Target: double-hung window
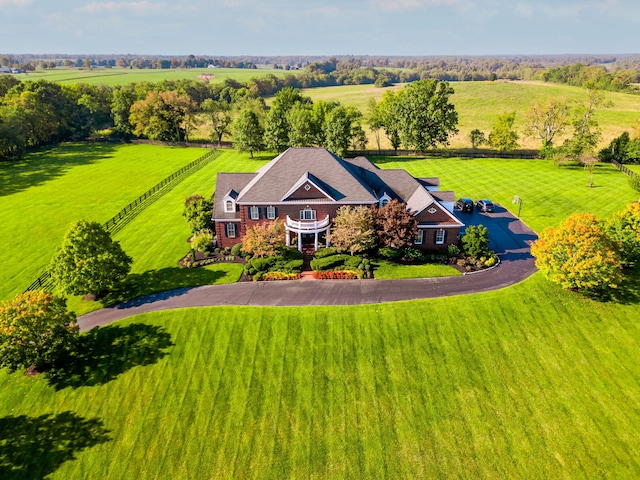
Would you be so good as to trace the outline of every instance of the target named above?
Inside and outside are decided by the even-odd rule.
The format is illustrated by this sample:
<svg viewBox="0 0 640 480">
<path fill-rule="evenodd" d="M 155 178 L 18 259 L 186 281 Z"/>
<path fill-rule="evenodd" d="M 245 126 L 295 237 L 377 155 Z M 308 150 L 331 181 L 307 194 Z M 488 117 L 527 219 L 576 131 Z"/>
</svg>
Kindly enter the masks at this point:
<svg viewBox="0 0 640 480">
<path fill-rule="evenodd" d="M 300 220 L 315 220 L 316 218 L 316 211 L 309 208 L 305 208 L 305 209 L 300 211 Z"/>
<path fill-rule="evenodd" d="M 231 200 L 227 200 L 225 203 L 225 212 L 227 213 L 231 213 L 235 211 L 235 205 L 233 201 Z"/>
<path fill-rule="evenodd" d="M 235 238 L 236 236 L 236 225 L 233 223 L 227 223 L 226 226 L 226 236 L 229 238 Z"/>
<path fill-rule="evenodd" d="M 424 238 L 424 230 L 420 229 L 418 229 L 415 236 L 414 243 L 415 244 L 423 244 Z"/>
<path fill-rule="evenodd" d="M 258 220 L 260 217 L 260 212 L 259 207 L 255 206 L 253 206 L 249 208 L 249 218 L 252 220 Z"/>
<path fill-rule="evenodd" d="M 272 206 L 270 206 L 266 208 L 266 213 L 267 219 L 268 219 L 272 220 L 276 218 L 276 208 Z"/>
<path fill-rule="evenodd" d="M 437 245 L 441 245 L 445 243 L 446 234 L 445 230 L 441 229 L 438 229 L 435 234 L 435 242 Z"/>
</svg>

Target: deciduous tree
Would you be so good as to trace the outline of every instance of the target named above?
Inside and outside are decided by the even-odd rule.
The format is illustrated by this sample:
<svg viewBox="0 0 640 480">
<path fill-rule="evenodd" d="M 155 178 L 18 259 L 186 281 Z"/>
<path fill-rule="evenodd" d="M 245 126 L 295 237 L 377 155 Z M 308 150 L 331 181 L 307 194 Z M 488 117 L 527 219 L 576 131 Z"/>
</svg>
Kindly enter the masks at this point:
<svg viewBox="0 0 640 480">
<path fill-rule="evenodd" d="M 564 99 L 553 99 L 535 101 L 526 115 L 525 134 L 536 137 L 541 141 L 542 147 L 544 149 L 552 146 L 554 139 L 564 131 L 568 124 L 569 103 Z"/>
<path fill-rule="evenodd" d="M 377 243 L 379 247 L 386 247 L 400 249 L 411 247 L 415 239 L 417 225 L 417 221 L 413 214 L 407 210 L 406 204 L 393 200 L 386 205 L 374 210 L 374 223 Z"/>
<path fill-rule="evenodd" d="M 518 147 L 517 141 L 519 137 L 513 126 L 515 121 L 516 111 L 504 113 L 498 116 L 489 135 L 488 140 L 491 147 L 501 151 L 513 150 Z"/>
<path fill-rule="evenodd" d="M 240 114 L 233 124 L 233 135 L 234 147 L 241 152 L 249 152 L 252 159 L 254 152 L 262 150 L 264 146 L 263 141 L 264 130 L 260 123 L 259 119 L 255 112 L 251 110 L 245 109 Z"/>
<path fill-rule="evenodd" d="M 486 137 L 484 133 L 478 129 L 475 129 L 470 132 L 469 137 L 472 147 L 473 150 L 475 150 L 481 145 L 487 143 L 487 141 Z"/>
<path fill-rule="evenodd" d="M 532 255 L 536 257 L 536 266 L 551 280 L 565 288 L 572 289 L 589 293 L 606 294 L 609 289 L 618 287 L 621 279 L 620 257 L 612 240 L 608 237 L 602 224 L 594 215 L 586 213 L 573 214 L 564 222 L 557 227 L 549 227 L 543 230 L 531 249 Z"/>
<path fill-rule="evenodd" d="M 179 95 L 174 91 L 150 91 L 145 99 L 134 103 L 131 107 L 130 121 L 134 126 L 134 130 L 137 135 L 143 135 L 151 139 L 172 142 L 179 142 L 187 140 L 189 123 L 197 105 L 186 95 Z"/>
<path fill-rule="evenodd" d="M 605 223 L 607 235 L 618 245 L 618 250 L 624 265 L 638 265 L 640 262 L 640 203 L 630 203 L 624 210 L 617 212 L 609 219 Z"/>
<path fill-rule="evenodd" d="M 225 101 L 221 100 L 205 99 L 201 105 L 201 110 L 205 113 L 208 120 L 217 139 L 218 146 L 221 146 L 223 135 L 230 135 L 230 126 L 232 121 L 231 112 L 231 105 Z"/>
<path fill-rule="evenodd" d="M 78 338 L 78 329 L 75 314 L 67 310 L 65 300 L 42 291 L 28 291 L 0 304 L 0 367 L 13 371 L 24 368 L 35 367 L 37 371 L 42 371 L 53 365 L 64 356 L 72 352 Z"/>
<path fill-rule="evenodd" d="M 373 218 L 371 209 L 363 206 L 342 206 L 337 211 L 328 240 L 340 251 L 347 251 L 352 255 L 369 250 L 374 247 L 376 238 L 373 223 Z"/>
<path fill-rule="evenodd" d="M 242 250 L 255 257 L 266 257 L 276 255 L 281 247 L 285 245 L 284 239 L 285 229 L 282 221 L 273 221 L 271 222 L 263 222 L 247 229 L 242 245 Z"/>
<path fill-rule="evenodd" d="M 213 226 L 212 215 L 213 205 L 213 201 L 196 194 L 187 197 L 184 203 L 183 217 L 185 217 L 193 234 L 197 233 L 203 230 L 212 230 Z"/>
<path fill-rule="evenodd" d="M 50 271 L 54 279 L 64 292 L 74 295 L 91 293 L 96 294 L 113 289 L 125 278 L 130 271 L 132 260 L 122 249 L 119 242 L 112 240 L 110 234 L 98 223 L 81 220 L 72 224 L 65 236 L 61 246 L 57 250 L 50 264 Z"/>
</svg>

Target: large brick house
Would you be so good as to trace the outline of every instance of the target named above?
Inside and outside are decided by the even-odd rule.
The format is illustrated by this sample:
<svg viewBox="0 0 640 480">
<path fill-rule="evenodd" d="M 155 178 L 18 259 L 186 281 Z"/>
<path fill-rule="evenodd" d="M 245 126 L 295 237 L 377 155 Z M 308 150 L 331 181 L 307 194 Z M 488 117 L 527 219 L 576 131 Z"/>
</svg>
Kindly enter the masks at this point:
<svg viewBox="0 0 640 480">
<path fill-rule="evenodd" d="M 248 228 L 261 222 L 279 219 L 285 223 L 287 245 L 296 245 L 301 251 L 304 246 L 315 249 L 326 245 L 326 238 L 338 208 L 344 205 L 382 206 L 394 199 L 403 202 L 417 218 L 418 222 L 414 246 L 423 250 L 437 250 L 446 248 L 450 244 L 457 244 L 460 230 L 464 225 L 454 214 L 454 193 L 450 191 L 439 191 L 439 178 L 415 178 L 403 170 L 381 170 L 364 157 L 342 159 L 322 148 L 290 148 L 254 173 L 218 173 L 213 215 L 218 247 L 229 247 L 241 242 Z"/>
</svg>

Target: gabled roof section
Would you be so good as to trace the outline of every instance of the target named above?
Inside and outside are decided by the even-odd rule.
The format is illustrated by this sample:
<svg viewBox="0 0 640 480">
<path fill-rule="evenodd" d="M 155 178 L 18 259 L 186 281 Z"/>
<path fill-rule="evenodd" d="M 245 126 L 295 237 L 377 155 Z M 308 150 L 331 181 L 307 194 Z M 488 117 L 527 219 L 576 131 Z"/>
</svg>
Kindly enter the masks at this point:
<svg viewBox="0 0 640 480">
<path fill-rule="evenodd" d="M 321 148 L 290 148 L 278 156 L 258 171 L 255 176 L 239 193 L 237 201 L 243 204 L 274 202 L 281 202 L 305 174 L 314 179 L 314 184 L 331 198 L 344 203 L 373 203 L 378 201 L 374 191 L 360 178 L 354 175 L 346 161 Z M 326 201 L 332 201 L 328 197 Z"/>
<path fill-rule="evenodd" d="M 233 212 L 224 212 L 224 199 L 230 197 L 237 201 L 238 194 L 256 175 L 256 173 L 217 173 L 216 190 L 214 196 L 214 204 L 213 219 L 230 219 L 239 218 L 239 213 Z"/>
<path fill-rule="evenodd" d="M 306 171 L 299 180 L 279 201 L 283 202 L 287 200 L 313 199 L 316 200 L 319 198 L 318 194 L 323 195 L 320 198 L 324 197 L 324 200 L 336 201 L 345 196 L 334 191 L 334 195 L 330 194 L 331 188 L 312 174 Z M 309 193 L 301 193 L 305 191 Z"/>
<path fill-rule="evenodd" d="M 415 215 L 419 214 L 421 212 L 426 208 L 435 203 L 435 200 L 427 190 L 423 187 L 419 186 L 407 201 L 407 209 Z"/>
</svg>

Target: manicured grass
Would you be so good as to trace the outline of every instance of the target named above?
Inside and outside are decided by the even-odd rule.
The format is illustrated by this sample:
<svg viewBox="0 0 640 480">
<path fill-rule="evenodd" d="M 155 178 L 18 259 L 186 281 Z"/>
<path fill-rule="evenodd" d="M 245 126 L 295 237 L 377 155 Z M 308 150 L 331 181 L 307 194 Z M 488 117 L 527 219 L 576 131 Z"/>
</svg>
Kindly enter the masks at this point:
<svg viewBox="0 0 640 480">
<path fill-rule="evenodd" d="M 557 225 L 574 212 L 592 212 L 602 219 L 623 208 L 628 203 L 637 200 L 637 195 L 628 184 L 627 177 L 609 164 L 598 164 L 594 172 L 594 188 L 588 188 L 588 174 L 582 167 L 576 166 L 557 167 L 547 160 L 467 159 L 425 159 L 409 157 L 390 157 L 373 160 L 382 168 L 402 168 L 417 177 L 439 176 L 442 190 L 454 190 L 457 197 L 488 198 L 517 214 L 519 205 L 511 203 L 516 194 L 522 199 L 521 217 L 527 225 L 539 233 L 544 227 Z M 464 213 L 459 216 L 464 222 Z"/>
<path fill-rule="evenodd" d="M 71 84 L 84 83 L 94 85 L 100 84 L 111 86 L 124 85 L 129 83 L 146 81 L 151 82 L 159 82 L 165 80 L 180 80 L 184 79 L 197 80 L 199 76 L 204 75 L 211 76 L 208 82 L 213 83 L 223 82 L 227 77 L 243 82 L 269 74 L 283 76 L 287 73 L 296 73 L 282 70 L 264 69 L 237 69 L 229 68 L 209 69 L 205 68 L 199 69 L 151 69 L 145 70 L 121 68 L 114 68 L 110 69 L 95 69 L 91 70 L 79 69 L 58 69 L 34 72 L 26 75 L 15 76 L 22 81 L 43 79 L 63 84 Z"/>
<path fill-rule="evenodd" d="M 488 135 L 498 114 L 516 110 L 515 128 L 520 132 L 520 145 L 525 148 L 540 148 L 540 142 L 534 138 L 526 138 L 522 132 L 526 119 L 525 114 L 535 100 L 550 98 L 565 98 L 571 101 L 585 101 L 586 95 L 582 88 L 568 86 L 531 82 L 450 82 L 456 93 L 451 97 L 459 116 L 459 133 L 451 139 L 451 147 L 467 148 L 471 146 L 468 137 L 471 130 L 480 129 Z M 611 106 L 597 110 L 596 118 L 602 129 L 603 136 L 601 144 L 607 144 L 613 138 L 618 136 L 625 130 L 630 131 L 637 122 L 640 111 L 640 96 L 613 92 L 605 92 L 605 99 Z M 367 113 L 367 103 L 371 97 L 379 101 L 388 89 L 377 88 L 372 85 L 358 85 L 309 89 L 305 89 L 303 93 L 315 100 L 334 100 L 358 107 L 363 113 Z M 369 148 L 374 148 L 375 142 L 372 134 L 369 134 Z M 385 138 L 382 148 L 390 148 Z M 397 89 L 402 86 L 394 86 L 389 89 Z"/>
<path fill-rule="evenodd" d="M 458 276 L 463 274 L 454 268 L 447 265 L 435 264 L 413 265 L 405 265 L 383 260 L 373 260 L 374 273 L 374 277 L 379 280 L 415 278 Z"/>
<path fill-rule="evenodd" d="M 596 303 L 557 288 L 539 276 L 499 292 L 442 299 L 355 307 L 261 308 L 226 307 L 182 310 L 139 316 L 95 332 L 89 339 L 100 361 L 88 361 L 80 375 L 58 378 L 58 390 L 44 379 L 0 372 L 0 427 L 0 442 L 2 466 L 22 464 L 32 478 L 74 479 L 79 478 L 123 479 L 296 478 L 637 478 L 640 474 L 640 409 L 640 365 L 637 360 L 640 337 L 640 310 L 633 304 Z M 59 435 L 66 425 L 75 435 Z"/>
<path fill-rule="evenodd" d="M 0 240 L 5 247 L 0 252 L 0 298 L 8 298 L 25 289 L 47 266 L 53 253 L 72 221 L 82 218 L 104 222 L 145 191 L 167 176 L 205 153 L 204 149 L 171 148 L 143 145 L 86 144 L 67 144 L 30 155 L 23 162 L 0 164 L 0 223 L 4 226 L 0 233 Z M 238 266 L 222 267 L 213 265 L 207 271 L 219 271 L 219 274 L 198 274 L 177 269 L 177 263 L 187 251 L 188 226 L 182 217 L 183 199 L 194 193 L 212 195 L 217 171 L 252 170 L 262 165 L 265 161 L 248 159 L 248 155 L 225 152 L 202 169 L 184 180 L 168 193 L 158 199 L 143 213 L 114 236 L 134 260 L 132 273 L 162 280 L 137 290 L 133 293 L 149 293 L 149 289 L 166 287 L 171 283 L 166 280 L 173 278 L 175 286 L 184 286 L 185 282 L 199 278 L 196 284 L 201 284 L 205 278 L 226 282 L 235 281 Z M 95 309 L 98 305 L 71 299 L 70 304 L 77 313 Z"/>
</svg>

